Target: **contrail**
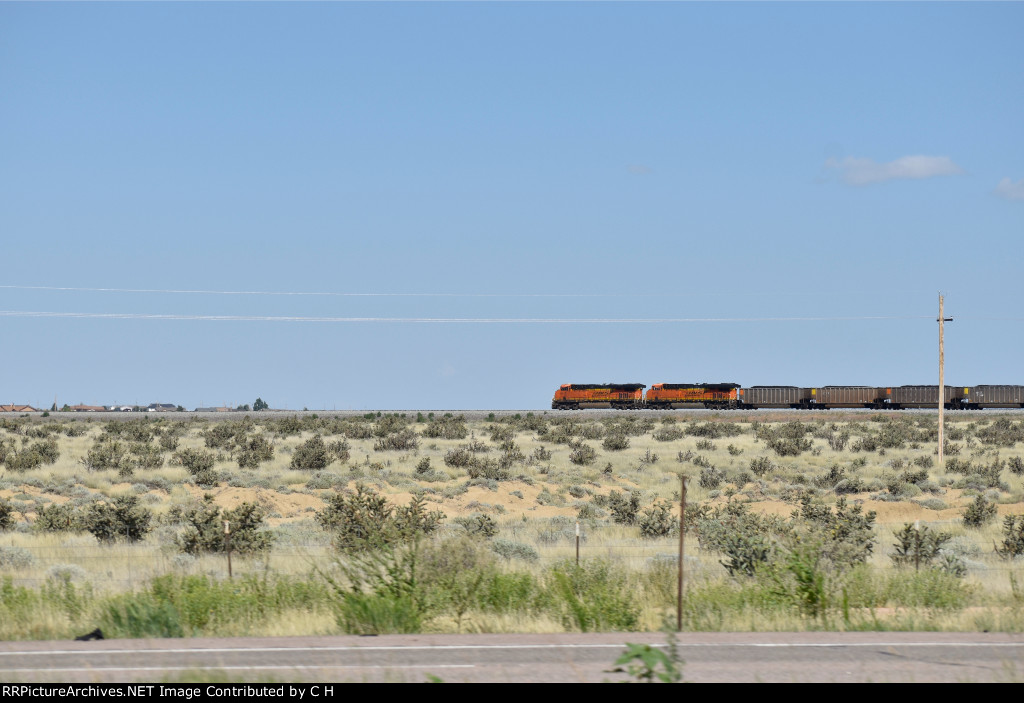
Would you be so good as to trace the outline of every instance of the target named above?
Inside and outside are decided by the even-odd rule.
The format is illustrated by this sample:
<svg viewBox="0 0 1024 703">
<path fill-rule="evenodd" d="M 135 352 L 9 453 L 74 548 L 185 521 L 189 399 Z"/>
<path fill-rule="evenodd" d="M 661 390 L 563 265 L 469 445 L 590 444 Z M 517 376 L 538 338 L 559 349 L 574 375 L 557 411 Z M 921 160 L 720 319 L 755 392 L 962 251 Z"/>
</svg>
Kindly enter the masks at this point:
<svg viewBox="0 0 1024 703">
<path fill-rule="evenodd" d="M 363 292 L 241 291 L 198 289 L 160 289 L 88 287 L 42 286 L 0 285 L 0 289 L 55 291 L 90 292 L 141 293 L 218 295 L 239 296 L 308 296 L 331 297 L 449 297 L 453 298 L 464 297 L 497 298 L 502 297 L 543 298 L 559 297 L 572 298 L 642 296 L 653 296 L 657 294 L 635 293 L 627 294 L 617 293 L 607 294 L 567 293 L 464 293 L 442 292 Z"/>
<path fill-rule="evenodd" d="M 329 323 L 463 323 L 486 324 L 566 324 L 570 323 L 593 324 L 694 323 L 735 323 L 853 321 L 931 319 L 930 316 L 850 316 L 729 318 L 725 317 L 707 318 L 498 318 L 476 317 L 469 318 L 433 317 L 341 317 L 317 316 L 218 315 L 139 313 L 55 312 L 51 311 L 0 311 L 0 317 L 51 318 L 154 320 L 199 321 L 280 322 Z"/>
</svg>

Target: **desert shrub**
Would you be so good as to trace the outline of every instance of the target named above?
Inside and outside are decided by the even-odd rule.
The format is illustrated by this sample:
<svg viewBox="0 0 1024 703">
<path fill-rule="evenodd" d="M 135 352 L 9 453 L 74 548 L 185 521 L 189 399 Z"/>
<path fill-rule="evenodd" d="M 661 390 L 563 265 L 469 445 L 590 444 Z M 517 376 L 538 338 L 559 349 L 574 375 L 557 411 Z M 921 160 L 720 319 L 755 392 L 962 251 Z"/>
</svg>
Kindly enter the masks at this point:
<svg viewBox="0 0 1024 703">
<path fill-rule="evenodd" d="M 405 429 L 411 423 L 408 419 L 401 415 L 393 413 L 378 417 L 372 429 L 372 435 L 378 438 L 382 438 L 388 435 L 400 432 Z"/>
<path fill-rule="evenodd" d="M 720 470 L 712 466 L 706 466 L 701 469 L 700 475 L 698 481 L 701 487 L 707 489 L 714 489 L 719 487 L 726 478 L 725 472 Z"/>
<path fill-rule="evenodd" d="M 346 492 L 330 495 L 325 508 L 316 514 L 316 521 L 334 535 L 335 545 L 340 551 L 353 552 L 378 548 L 434 532 L 446 517 L 441 511 L 427 511 L 423 497 L 414 496 L 408 505 L 397 509 L 384 498 L 363 484 L 358 484 L 355 492 Z"/>
<path fill-rule="evenodd" d="M 826 438 L 829 445 L 833 451 L 840 452 L 846 448 L 850 435 L 846 430 L 838 433 L 832 432 L 829 433 Z"/>
<path fill-rule="evenodd" d="M 552 457 L 552 452 L 542 446 L 538 446 L 530 457 L 531 461 L 536 462 L 549 461 Z"/>
<path fill-rule="evenodd" d="M 996 545 L 996 553 L 1005 558 L 1013 558 L 1024 554 L 1024 515 L 1008 515 L 1004 517 L 1002 534 L 1003 540 L 1001 545 Z"/>
<path fill-rule="evenodd" d="M 597 454 L 595 449 L 581 442 L 571 444 L 570 460 L 573 464 L 580 465 L 591 465 L 596 459 Z"/>
<path fill-rule="evenodd" d="M 500 556 L 508 560 L 516 559 L 523 561 L 532 563 L 538 561 L 540 557 L 536 549 L 529 545 L 524 543 L 501 539 L 497 539 L 492 541 L 490 545 L 492 550 Z"/>
<path fill-rule="evenodd" d="M 75 582 L 81 582 L 87 580 L 88 574 L 84 568 L 77 564 L 70 564 L 63 563 L 50 566 L 46 573 L 48 581 L 63 586 L 67 586 Z M 74 599 L 75 592 L 71 589 L 62 590 L 66 600 L 65 604 L 69 613 L 81 612 L 81 604 Z"/>
<path fill-rule="evenodd" d="M 647 538 L 655 538 L 669 536 L 678 532 L 679 528 L 679 519 L 673 513 L 673 507 L 668 501 L 656 500 L 653 505 L 645 510 L 639 520 L 641 536 Z"/>
<path fill-rule="evenodd" d="M 223 421 L 215 422 L 203 433 L 204 443 L 207 448 L 231 451 L 245 442 L 246 434 L 256 426 L 251 418 L 247 417 L 239 421 Z"/>
<path fill-rule="evenodd" d="M 489 429 L 489 433 L 491 441 L 496 443 L 500 443 L 514 440 L 516 433 L 515 429 L 513 426 L 505 424 L 494 424 Z"/>
<path fill-rule="evenodd" d="M 608 434 L 605 438 L 602 443 L 603 448 L 608 451 L 620 451 L 629 447 L 629 437 L 625 434 L 616 433 L 614 434 Z"/>
<path fill-rule="evenodd" d="M 699 451 L 712 451 L 716 450 L 716 446 L 711 440 L 705 439 L 699 439 L 695 444 L 696 449 Z"/>
<path fill-rule="evenodd" d="M 835 484 L 832 489 L 837 495 L 860 493 L 869 490 L 868 485 L 859 477 L 843 478 Z"/>
<path fill-rule="evenodd" d="M 728 422 L 708 422 L 704 423 L 693 423 L 687 426 L 686 433 L 691 436 L 701 437 L 711 440 L 727 437 L 736 436 L 742 433 L 742 429 L 734 423 Z"/>
<path fill-rule="evenodd" d="M 475 438 L 471 438 L 469 442 L 463 446 L 472 453 L 487 453 L 490 451 L 490 447 L 483 442 Z"/>
<path fill-rule="evenodd" d="M 930 469 L 934 466 L 934 462 L 931 456 L 927 455 L 923 455 L 914 459 L 912 463 L 922 469 L 926 470 Z"/>
<path fill-rule="evenodd" d="M 819 488 L 832 489 L 841 481 L 845 480 L 847 477 L 844 469 L 837 464 L 832 464 L 826 474 L 812 478 L 812 483 Z"/>
<path fill-rule="evenodd" d="M 877 515 L 873 510 L 864 513 L 860 505 L 850 506 L 847 500 L 841 496 L 836 502 L 834 511 L 827 506 L 816 506 L 808 495 L 801 497 L 801 509 L 791 522 L 793 531 L 799 535 L 810 535 L 810 541 L 819 543 L 819 552 L 835 567 L 841 570 L 853 565 L 865 563 L 873 551 L 876 540 L 873 528 Z"/>
<path fill-rule="evenodd" d="M 658 441 L 665 442 L 675 441 L 680 439 L 685 436 L 684 430 L 673 424 L 671 425 L 664 425 L 653 433 L 653 438 Z"/>
<path fill-rule="evenodd" d="M 917 527 L 910 523 L 906 523 L 902 529 L 893 533 L 897 540 L 893 546 L 895 551 L 889 555 L 894 564 L 899 567 L 914 565 L 916 569 L 923 565 L 929 567 L 938 556 L 943 546 L 952 537 L 948 533 L 936 532 L 930 530 L 927 526 Z"/>
<path fill-rule="evenodd" d="M 403 429 L 379 438 L 374 442 L 374 451 L 406 451 L 416 449 L 419 445 L 418 435 L 412 429 Z"/>
<path fill-rule="evenodd" d="M 197 485 L 207 487 L 216 485 L 219 480 L 219 476 L 213 469 L 217 457 L 209 451 L 186 448 L 175 453 L 173 459 L 185 468 L 195 481 Z"/>
<path fill-rule="evenodd" d="M 183 553 L 193 555 L 225 551 L 225 540 L 224 521 L 228 522 L 230 530 L 230 546 L 232 552 L 245 555 L 261 552 L 270 548 L 274 537 L 265 528 L 266 509 L 256 504 L 245 502 L 233 509 L 223 511 L 208 498 L 201 503 L 181 510 L 176 515 L 186 526 L 185 531 L 176 538 L 176 543 Z"/>
<path fill-rule="evenodd" d="M 463 468 L 472 464 L 475 460 L 473 453 L 468 449 L 464 447 L 457 447 L 446 452 L 444 459 L 444 463 L 448 466 L 454 468 Z"/>
<path fill-rule="evenodd" d="M 633 525 L 637 523 L 640 506 L 640 497 L 638 493 L 634 491 L 625 495 L 617 491 L 612 490 L 607 497 L 607 506 L 612 515 L 613 521 L 618 524 Z"/>
<path fill-rule="evenodd" d="M 915 502 L 928 509 L 938 511 L 947 509 L 949 507 L 946 502 L 938 498 L 928 498 Z"/>
<path fill-rule="evenodd" d="M 607 435 L 618 434 L 637 437 L 642 436 L 654 428 L 654 421 L 649 418 L 640 418 L 629 416 L 611 416 L 605 420 L 606 430 Z"/>
<path fill-rule="evenodd" d="M 1024 459 L 1018 456 L 1009 458 L 1008 463 L 1008 469 L 1015 475 L 1020 476 L 1024 476 Z"/>
<path fill-rule="evenodd" d="M 9 501 L 3 498 L 0 498 L 0 531 L 11 529 L 14 524 L 14 517 L 15 509 Z"/>
<path fill-rule="evenodd" d="M 328 452 L 335 457 L 336 460 L 344 464 L 350 459 L 350 446 L 346 438 L 342 438 L 344 439 L 332 442 L 328 446 Z"/>
<path fill-rule="evenodd" d="M 973 502 L 965 508 L 962 514 L 964 525 L 968 527 L 978 528 L 995 520 L 997 516 L 997 510 L 995 504 L 990 502 L 982 495 L 978 495 Z"/>
<path fill-rule="evenodd" d="M 449 413 L 439 418 L 431 419 L 423 430 L 424 437 L 447 439 L 452 440 L 461 440 L 466 438 L 469 434 L 469 430 L 466 424 L 464 416 L 453 416 Z"/>
<path fill-rule="evenodd" d="M 81 462 L 89 471 L 114 470 L 123 478 L 130 478 L 136 469 L 156 469 L 163 465 L 164 461 L 160 448 L 145 442 L 134 442 L 126 446 L 123 442 L 105 434 L 99 437 Z"/>
<path fill-rule="evenodd" d="M 463 527 L 470 536 L 481 537 L 487 539 L 494 537 L 497 533 L 497 525 L 493 518 L 487 515 L 478 513 L 470 516 L 456 518 L 455 522 Z"/>
<path fill-rule="evenodd" d="M 687 512 L 687 529 L 695 528 L 701 548 L 721 554 L 726 558 L 720 562 L 732 576 L 743 575 L 753 575 L 759 565 L 767 561 L 771 547 L 769 536 L 785 531 L 786 527 L 780 519 L 752 513 L 746 504 L 734 501 L 708 510 L 705 506 L 696 506 Z"/>
<path fill-rule="evenodd" d="M 945 460 L 945 470 L 949 473 L 953 473 L 967 475 L 974 472 L 974 467 L 971 462 L 958 459 L 954 457 Z"/>
<path fill-rule="evenodd" d="M 605 427 L 598 423 L 587 423 L 579 427 L 578 435 L 583 438 L 593 440 L 602 439 L 606 434 Z"/>
<path fill-rule="evenodd" d="M 141 541 L 151 529 L 152 512 L 138 504 L 138 496 L 119 496 L 111 502 L 101 502 L 90 505 L 83 519 L 84 528 L 101 542 L 109 543 L 122 538 L 130 542 Z"/>
<path fill-rule="evenodd" d="M 996 419 L 989 425 L 980 429 L 976 433 L 977 438 L 984 444 L 1010 447 L 1019 442 L 1024 442 L 1024 422 L 1014 422 L 1008 417 L 1003 416 Z"/>
<path fill-rule="evenodd" d="M 322 472 L 314 472 L 306 483 L 306 488 L 316 490 L 321 490 L 328 489 L 334 486 L 345 486 L 349 480 L 337 474 L 324 471 Z"/>
<path fill-rule="evenodd" d="M 869 434 L 859 438 L 851 444 L 851 451 L 855 452 L 872 452 L 877 451 L 879 447 L 876 436 L 872 434 Z"/>
<path fill-rule="evenodd" d="M 177 451 L 180 439 L 175 434 L 168 432 L 163 432 L 159 438 L 159 443 L 161 450 L 169 452 Z"/>
<path fill-rule="evenodd" d="M 162 467 L 164 463 L 164 459 L 160 448 L 152 444 L 140 442 L 136 442 L 131 444 L 129 449 L 130 453 L 130 460 L 133 468 L 143 470 L 153 470 Z"/>
<path fill-rule="evenodd" d="M 239 446 L 236 457 L 239 468 L 257 469 L 260 464 L 272 460 L 274 453 L 274 448 L 270 441 L 262 434 L 257 434 L 243 439 Z"/>
<path fill-rule="evenodd" d="M 36 518 L 32 526 L 34 530 L 45 532 L 80 531 L 85 529 L 82 511 L 70 503 L 52 503 L 38 509 Z"/>
<path fill-rule="evenodd" d="M 767 445 L 779 456 L 798 456 L 804 452 L 812 449 L 813 441 L 809 439 L 803 438 L 774 437 L 768 440 Z"/>
<path fill-rule="evenodd" d="M 519 447 L 511 441 L 502 444 L 502 455 L 499 460 L 500 466 L 506 470 L 510 470 L 513 465 L 526 463 L 527 459 L 525 455 Z"/>
<path fill-rule="evenodd" d="M 644 454 L 640 456 L 639 460 L 640 464 L 645 464 L 650 465 L 658 462 L 660 458 L 657 453 L 652 453 L 650 449 L 646 449 Z"/>
<path fill-rule="evenodd" d="M 60 455 L 56 438 L 50 437 L 32 443 L 24 447 L 19 451 L 13 443 L 4 451 L 4 464 L 10 471 L 19 472 L 31 470 L 45 464 L 49 465 L 55 463 Z"/>
<path fill-rule="evenodd" d="M 25 548 L 17 546 L 8 546 L 0 545 L 0 570 L 7 569 L 22 569 L 30 567 L 36 562 L 32 552 Z"/>
<path fill-rule="evenodd" d="M 332 459 L 325 443 L 320 435 L 316 434 L 297 447 L 294 453 L 289 467 L 294 470 L 310 470 L 315 471 L 324 469 L 331 463 Z"/>
<path fill-rule="evenodd" d="M 510 465 L 487 457 L 474 457 L 473 461 L 466 467 L 467 473 L 470 479 L 487 479 L 495 481 L 502 481 L 511 480 L 513 476 L 510 470 Z"/>
</svg>

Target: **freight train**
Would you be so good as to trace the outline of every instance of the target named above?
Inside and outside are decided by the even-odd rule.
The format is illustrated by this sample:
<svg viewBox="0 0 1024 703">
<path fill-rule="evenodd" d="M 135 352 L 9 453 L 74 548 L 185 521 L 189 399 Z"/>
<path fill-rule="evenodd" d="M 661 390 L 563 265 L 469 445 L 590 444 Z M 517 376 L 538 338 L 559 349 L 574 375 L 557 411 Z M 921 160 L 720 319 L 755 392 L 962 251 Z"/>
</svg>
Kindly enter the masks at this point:
<svg viewBox="0 0 1024 703">
<path fill-rule="evenodd" d="M 828 386 L 813 388 L 789 386 L 758 386 L 744 387 L 734 383 L 656 383 L 644 394 L 645 385 L 638 383 L 564 384 L 555 392 L 551 407 L 556 409 L 610 408 L 619 409 L 667 409 L 690 408 L 739 409 L 777 408 L 802 409 L 859 408 L 896 410 L 918 408 L 938 408 L 940 386 L 910 385 L 891 387 L 849 386 Z M 1024 408 L 1024 385 L 981 385 L 969 387 L 944 386 L 943 403 L 946 409 L 973 410 L 989 408 Z"/>
</svg>

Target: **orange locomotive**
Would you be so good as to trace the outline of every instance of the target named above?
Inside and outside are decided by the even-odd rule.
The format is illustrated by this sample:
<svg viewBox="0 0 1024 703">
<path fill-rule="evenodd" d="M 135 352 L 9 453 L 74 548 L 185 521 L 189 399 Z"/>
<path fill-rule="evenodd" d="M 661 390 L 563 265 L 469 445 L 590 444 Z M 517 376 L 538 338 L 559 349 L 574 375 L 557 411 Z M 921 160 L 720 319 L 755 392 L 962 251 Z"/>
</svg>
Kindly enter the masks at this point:
<svg viewBox="0 0 1024 703">
<path fill-rule="evenodd" d="M 665 409 L 683 407 L 692 407 L 696 405 L 707 408 L 737 408 L 740 404 L 739 391 L 740 385 L 731 383 L 709 384 L 702 383 L 698 384 L 655 383 L 646 394 L 646 407 L 654 409 Z"/>
<path fill-rule="evenodd" d="M 626 409 L 639 409 L 644 407 L 643 390 L 647 385 L 634 383 L 626 384 L 563 384 L 555 393 L 552 403 L 552 409 L 606 408 Z"/>
</svg>

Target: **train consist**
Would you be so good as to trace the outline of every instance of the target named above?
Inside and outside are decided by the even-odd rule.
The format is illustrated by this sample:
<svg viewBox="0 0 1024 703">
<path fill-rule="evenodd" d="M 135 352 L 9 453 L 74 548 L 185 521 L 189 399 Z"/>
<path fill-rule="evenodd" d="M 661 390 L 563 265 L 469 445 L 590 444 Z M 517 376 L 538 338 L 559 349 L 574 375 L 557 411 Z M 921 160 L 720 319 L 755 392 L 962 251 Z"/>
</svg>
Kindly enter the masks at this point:
<svg viewBox="0 0 1024 703">
<path fill-rule="evenodd" d="M 644 394 L 645 385 L 638 383 L 564 384 L 555 392 L 551 407 L 555 409 L 609 408 L 620 409 L 663 409 L 686 408 L 743 409 L 776 408 L 803 409 L 860 408 L 896 410 L 918 408 L 937 408 L 939 400 L 939 386 L 907 385 L 895 387 L 835 386 L 808 388 L 789 386 L 754 386 L 745 388 L 735 383 L 697 384 L 656 383 Z M 948 409 L 971 410 L 990 408 L 1024 408 L 1024 385 L 981 385 L 971 387 L 945 386 L 943 390 L 943 406 Z"/>
</svg>

